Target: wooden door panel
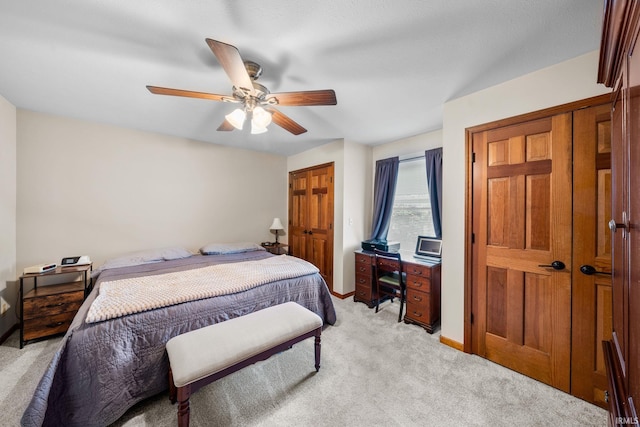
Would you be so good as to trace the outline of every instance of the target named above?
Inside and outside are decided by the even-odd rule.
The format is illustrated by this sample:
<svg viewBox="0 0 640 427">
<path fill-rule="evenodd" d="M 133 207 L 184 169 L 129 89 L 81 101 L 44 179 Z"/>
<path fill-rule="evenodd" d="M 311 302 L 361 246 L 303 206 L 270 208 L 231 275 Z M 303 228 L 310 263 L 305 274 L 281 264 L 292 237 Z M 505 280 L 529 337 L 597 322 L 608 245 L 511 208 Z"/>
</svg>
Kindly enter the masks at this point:
<svg viewBox="0 0 640 427">
<path fill-rule="evenodd" d="M 477 259 L 474 276 L 477 280 L 477 299 L 474 305 L 479 318 L 474 322 L 475 336 L 480 340 L 474 347 L 482 356 L 566 391 L 569 387 L 570 299 L 570 274 L 540 267 L 558 259 L 570 265 L 571 206 L 565 202 L 571 195 L 571 114 L 563 114 L 558 116 L 483 132 L 473 136 L 473 149 L 477 163 L 474 167 L 474 232 L 478 240 Z M 475 185 L 476 177 L 482 181 L 482 185 Z"/>
<path fill-rule="evenodd" d="M 543 275 L 539 274 L 525 273 L 524 294 L 524 346 L 538 350 L 547 354 L 551 354 L 553 338 L 552 337 L 554 332 L 552 318 L 552 312 L 554 301 L 554 292 L 552 280 L 550 275 Z"/>
<path fill-rule="evenodd" d="M 493 246 L 498 246 L 509 247 L 509 228 L 510 188 L 510 178 L 497 178 L 495 179 L 489 179 L 487 183 L 488 191 L 488 221 L 487 244 Z"/>
<path fill-rule="evenodd" d="M 549 173 L 542 175 L 532 175 L 526 176 L 526 203 L 524 216 L 526 225 L 525 248 L 528 249 L 547 251 L 551 250 L 551 244 L 550 240 L 551 232 L 551 177 Z"/>
<path fill-rule="evenodd" d="M 508 273 L 508 269 L 503 268 L 487 267 L 487 300 L 486 304 L 487 308 L 487 332 L 503 338 L 507 338 L 508 294 L 508 282 L 507 277 Z"/>
</svg>

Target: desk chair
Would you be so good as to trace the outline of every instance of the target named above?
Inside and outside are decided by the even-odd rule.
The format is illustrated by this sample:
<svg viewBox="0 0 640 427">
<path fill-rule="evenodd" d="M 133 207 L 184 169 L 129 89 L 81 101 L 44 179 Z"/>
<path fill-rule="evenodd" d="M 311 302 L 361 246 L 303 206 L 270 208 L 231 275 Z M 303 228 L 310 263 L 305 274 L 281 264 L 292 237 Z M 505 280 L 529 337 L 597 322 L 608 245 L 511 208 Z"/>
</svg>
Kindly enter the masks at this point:
<svg viewBox="0 0 640 427">
<path fill-rule="evenodd" d="M 402 318 L 403 308 L 406 297 L 406 279 L 403 270 L 401 258 L 400 254 L 396 252 L 386 252 L 376 249 L 374 250 L 375 258 L 375 269 L 376 281 L 375 279 L 377 297 L 376 302 L 376 313 L 378 312 L 380 300 L 384 297 L 390 297 L 392 302 L 394 297 L 400 297 L 400 309 L 398 319 L 399 323 Z"/>
</svg>

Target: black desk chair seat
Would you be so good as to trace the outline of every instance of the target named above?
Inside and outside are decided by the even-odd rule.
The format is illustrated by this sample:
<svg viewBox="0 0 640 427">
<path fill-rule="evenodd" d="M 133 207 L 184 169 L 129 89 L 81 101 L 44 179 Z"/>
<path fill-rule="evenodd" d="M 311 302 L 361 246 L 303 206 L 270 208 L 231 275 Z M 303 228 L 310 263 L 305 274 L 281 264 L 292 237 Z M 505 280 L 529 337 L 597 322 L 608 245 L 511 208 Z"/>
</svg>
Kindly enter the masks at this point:
<svg viewBox="0 0 640 427">
<path fill-rule="evenodd" d="M 395 252 L 387 252 L 375 249 L 374 254 L 375 254 L 376 278 L 375 282 L 377 296 L 376 303 L 376 314 L 379 310 L 379 304 L 382 299 L 390 298 L 392 302 L 395 297 L 400 298 L 400 309 L 398 319 L 399 323 L 402 319 L 403 309 L 406 299 L 406 276 L 403 271 L 401 257 L 399 253 Z"/>
</svg>

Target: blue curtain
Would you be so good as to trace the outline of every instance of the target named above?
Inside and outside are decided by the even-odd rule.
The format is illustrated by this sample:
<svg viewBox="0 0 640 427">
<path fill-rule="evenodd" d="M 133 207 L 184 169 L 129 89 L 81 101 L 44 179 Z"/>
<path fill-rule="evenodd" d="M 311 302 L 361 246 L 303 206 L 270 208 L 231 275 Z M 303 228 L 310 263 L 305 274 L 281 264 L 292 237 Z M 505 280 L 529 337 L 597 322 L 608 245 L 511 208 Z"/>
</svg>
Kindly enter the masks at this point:
<svg viewBox="0 0 640 427">
<path fill-rule="evenodd" d="M 436 237 L 442 238 L 441 218 L 442 218 L 442 147 L 425 151 L 427 183 L 431 203 L 433 223 Z"/>
<path fill-rule="evenodd" d="M 370 239 L 377 239 L 386 240 L 389 228 L 398 174 L 399 158 L 397 157 L 387 159 L 379 160 L 376 163 L 376 167 L 374 187 L 374 208 L 372 230 Z"/>
</svg>

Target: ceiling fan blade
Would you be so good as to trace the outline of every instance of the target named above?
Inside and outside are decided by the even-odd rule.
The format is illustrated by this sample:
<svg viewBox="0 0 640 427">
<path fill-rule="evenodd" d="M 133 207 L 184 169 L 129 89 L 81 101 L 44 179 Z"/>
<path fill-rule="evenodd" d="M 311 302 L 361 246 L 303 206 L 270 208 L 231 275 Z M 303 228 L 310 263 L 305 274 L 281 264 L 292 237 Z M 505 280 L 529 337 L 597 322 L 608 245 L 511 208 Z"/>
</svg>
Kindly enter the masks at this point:
<svg viewBox="0 0 640 427">
<path fill-rule="evenodd" d="M 236 128 L 234 126 L 225 119 L 221 125 L 217 128 L 217 131 L 232 131 Z"/>
<path fill-rule="evenodd" d="M 307 132 L 307 130 L 291 119 L 291 118 L 277 110 L 272 108 L 267 109 L 272 115 L 272 122 L 288 131 L 294 135 L 298 135 Z"/>
<path fill-rule="evenodd" d="M 212 51 L 222 66 L 229 77 L 232 83 L 235 87 L 243 90 L 255 96 L 255 92 L 252 81 L 246 69 L 242 58 L 237 48 L 236 47 L 222 42 L 207 38 L 206 41 Z"/>
<path fill-rule="evenodd" d="M 306 106 L 329 105 L 337 105 L 337 99 L 334 90 L 321 90 L 307 91 L 293 92 L 273 93 L 266 96 L 265 100 L 276 99 L 277 105 L 284 106 Z"/>
<path fill-rule="evenodd" d="M 153 86 L 146 86 L 149 91 L 154 94 L 167 95 L 186 97 L 195 98 L 206 99 L 216 101 L 232 101 L 233 97 L 228 96 L 208 93 L 191 91 L 185 90 L 168 88 Z"/>
</svg>

